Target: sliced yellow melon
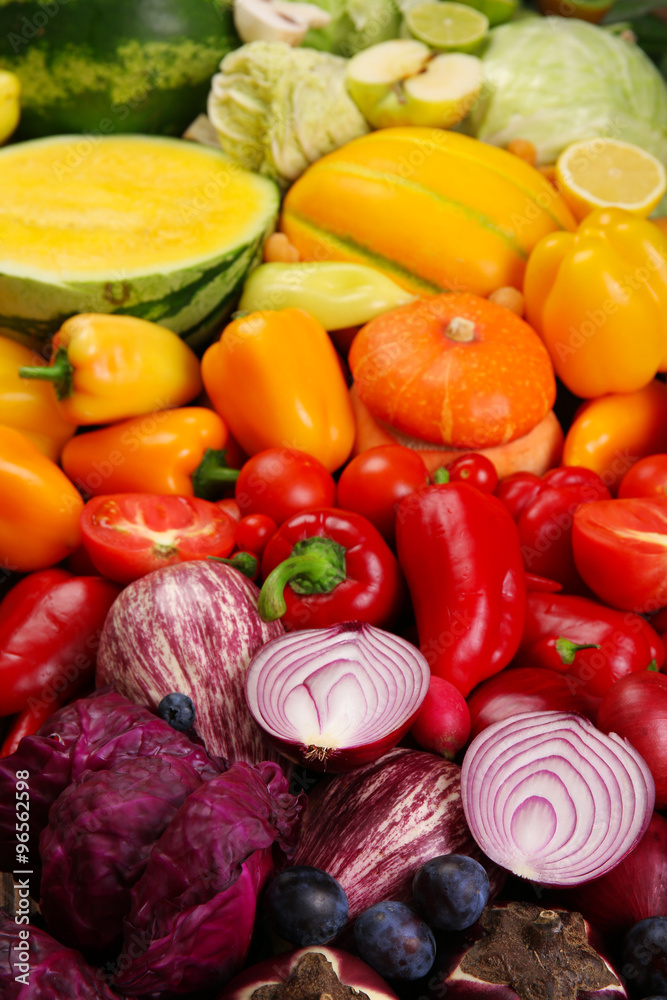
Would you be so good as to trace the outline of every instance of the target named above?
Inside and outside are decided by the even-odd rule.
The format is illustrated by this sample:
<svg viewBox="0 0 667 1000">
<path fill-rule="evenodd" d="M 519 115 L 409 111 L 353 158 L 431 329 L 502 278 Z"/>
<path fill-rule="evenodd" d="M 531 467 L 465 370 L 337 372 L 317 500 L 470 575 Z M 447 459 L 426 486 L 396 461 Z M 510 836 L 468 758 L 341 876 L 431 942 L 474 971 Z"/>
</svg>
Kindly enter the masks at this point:
<svg viewBox="0 0 667 1000">
<path fill-rule="evenodd" d="M 126 313 L 162 324 L 194 344 L 203 343 L 220 328 L 266 236 L 275 225 L 279 204 L 278 188 L 268 179 L 239 169 L 220 151 L 178 139 L 124 135 L 120 136 L 57 136 L 9 146 L 0 152 L 0 325 L 13 331 L 17 339 L 48 339 L 67 317 L 80 312 Z"/>
</svg>

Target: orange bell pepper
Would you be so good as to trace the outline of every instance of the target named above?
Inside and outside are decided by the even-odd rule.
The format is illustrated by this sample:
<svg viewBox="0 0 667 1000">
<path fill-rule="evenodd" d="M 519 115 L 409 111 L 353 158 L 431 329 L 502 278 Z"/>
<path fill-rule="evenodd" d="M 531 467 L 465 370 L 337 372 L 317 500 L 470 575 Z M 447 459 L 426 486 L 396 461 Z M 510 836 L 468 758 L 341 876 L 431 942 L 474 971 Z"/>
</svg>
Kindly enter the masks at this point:
<svg viewBox="0 0 667 1000">
<path fill-rule="evenodd" d="M 667 237 L 655 224 L 618 209 L 597 209 L 583 220 L 576 233 L 560 232 L 542 238 L 530 255 L 524 278 L 526 318 L 544 340 L 559 378 L 577 397 L 594 398 L 605 394 L 634 392 L 646 385 L 667 366 Z"/>
<path fill-rule="evenodd" d="M 13 428 L 0 426 L 0 564 L 9 571 L 28 572 L 51 567 L 69 555 L 81 542 L 80 517 L 83 506 L 83 500 L 74 486 L 57 465 L 49 459 L 23 434 Z"/>
<path fill-rule="evenodd" d="M 161 495 L 199 496 L 207 499 L 216 493 L 215 485 L 224 482 L 235 482 L 238 472 L 226 467 L 224 448 L 228 438 L 228 431 L 222 419 L 212 410 L 201 407 L 188 407 L 171 410 L 165 410 L 78 435 L 67 444 L 62 455 L 63 469 L 79 489 L 87 496 L 123 493 L 147 493 Z"/>
<path fill-rule="evenodd" d="M 584 404 L 578 411 L 565 438 L 562 465 L 586 467 L 597 472 L 611 491 L 615 491 L 621 479 L 631 466 L 642 457 L 667 451 L 667 385 L 659 380 L 654 380 L 645 387 L 633 393 L 621 394 L 610 394 Z"/>
<path fill-rule="evenodd" d="M 323 326 L 302 308 L 254 312 L 235 320 L 226 327 L 220 340 L 208 349 L 202 358 L 202 375 L 207 393 L 214 407 L 228 425 L 233 436 L 250 456 L 270 447 L 287 447 L 306 452 L 321 461 L 330 472 L 339 468 L 349 456 L 354 442 L 355 423 L 345 381 L 337 354 Z"/>
<path fill-rule="evenodd" d="M 78 425 L 114 423 L 127 418 L 183 405 L 196 397 L 202 391 L 199 362 L 193 351 L 172 330 L 135 317 L 109 314 L 79 314 L 65 321 L 53 339 L 53 356 L 49 367 L 23 366 L 19 372 L 22 378 L 50 380 L 55 388 L 61 413 L 66 420 Z"/>
<path fill-rule="evenodd" d="M 20 379 L 18 372 L 19 366 L 45 364 L 30 348 L 2 335 L 0 330 L 0 424 L 11 426 L 23 433 L 48 457 L 57 462 L 63 446 L 74 434 L 76 427 L 73 423 L 66 421 L 60 412 L 51 386 L 39 381 L 30 382 Z"/>
</svg>

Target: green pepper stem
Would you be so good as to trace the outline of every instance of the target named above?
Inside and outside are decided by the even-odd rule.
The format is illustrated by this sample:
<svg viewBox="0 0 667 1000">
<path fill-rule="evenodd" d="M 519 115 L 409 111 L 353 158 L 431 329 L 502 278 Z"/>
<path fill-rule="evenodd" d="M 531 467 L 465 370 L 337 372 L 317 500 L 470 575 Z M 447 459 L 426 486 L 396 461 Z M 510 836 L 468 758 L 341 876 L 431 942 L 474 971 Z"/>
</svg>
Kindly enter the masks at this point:
<svg viewBox="0 0 667 1000">
<path fill-rule="evenodd" d="M 438 485 L 442 484 L 446 484 L 450 482 L 450 477 L 446 467 L 438 467 L 433 474 L 432 479 L 432 483 Z"/>
<path fill-rule="evenodd" d="M 65 399 L 72 395 L 74 368 L 69 359 L 65 348 L 58 348 L 52 364 L 48 366 L 22 366 L 19 370 L 19 377 L 29 379 L 38 379 L 52 382 L 54 386 L 58 400 Z"/>
<path fill-rule="evenodd" d="M 252 580 L 255 576 L 257 572 L 259 559 L 254 554 L 244 551 L 236 552 L 231 558 L 208 556 L 207 559 L 211 561 L 217 561 L 231 566 Z"/>
<path fill-rule="evenodd" d="M 224 484 L 235 483 L 239 475 L 239 470 L 230 468 L 226 461 L 226 449 L 218 450 L 207 448 L 200 463 L 191 475 L 194 493 L 196 497 L 209 500 L 214 499 L 219 499 L 221 493 L 220 486 Z"/>
<path fill-rule="evenodd" d="M 659 672 L 659 668 L 656 660 L 654 657 L 650 663 L 647 668 L 647 670 L 655 672 Z"/>
<path fill-rule="evenodd" d="M 314 536 L 296 543 L 290 556 L 275 567 L 265 580 L 258 599 L 258 609 L 260 617 L 263 621 L 272 621 L 282 617 L 286 611 L 284 590 L 288 583 L 297 594 L 316 594 L 329 593 L 340 583 L 346 579 L 345 548 L 331 538 Z"/>
<path fill-rule="evenodd" d="M 564 665 L 571 665 L 577 652 L 584 649 L 600 649 L 600 644 L 577 644 L 564 637 L 558 637 L 555 643 L 555 649 Z"/>
</svg>

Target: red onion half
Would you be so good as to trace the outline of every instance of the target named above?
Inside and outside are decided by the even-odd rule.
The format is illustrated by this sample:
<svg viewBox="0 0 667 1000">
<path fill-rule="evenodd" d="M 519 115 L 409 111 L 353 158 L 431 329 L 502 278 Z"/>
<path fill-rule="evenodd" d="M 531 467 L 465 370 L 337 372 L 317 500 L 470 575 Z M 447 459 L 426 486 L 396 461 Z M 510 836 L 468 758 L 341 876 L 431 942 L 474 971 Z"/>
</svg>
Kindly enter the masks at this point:
<svg viewBox="0 0 667 1000">
<path fill-rule="evenodd" d="M 629 743 L 614 734 L 604 735 L 582 716 L 561 712 L 527 712 L 491 725 L 473 740 L 464 757 L 461 776 L 463 809 L 472 835 L 488 857 L 517 875 L 549 886 L 577 885 L 599 877 L 619 863 L 639 841 L 648 826 L 654 807 L 655 786 L 646 762 Z"/>
<path fill-rule="evenodd" d="M 277 749 L 289 759 L 315 769 L 336 772 L 345 771 L 375 760 L 394 746 L 411 726 L 428 691 L 430 672 L 426 659 L 416 647 L 398 636 L 365 623 L 355 621 L 342 623 L 330 628 L 297 631 L 282 635 L 264 645 L 251 661 L 246 678 L 246 696 L 250 713 Z"/>
</svg>

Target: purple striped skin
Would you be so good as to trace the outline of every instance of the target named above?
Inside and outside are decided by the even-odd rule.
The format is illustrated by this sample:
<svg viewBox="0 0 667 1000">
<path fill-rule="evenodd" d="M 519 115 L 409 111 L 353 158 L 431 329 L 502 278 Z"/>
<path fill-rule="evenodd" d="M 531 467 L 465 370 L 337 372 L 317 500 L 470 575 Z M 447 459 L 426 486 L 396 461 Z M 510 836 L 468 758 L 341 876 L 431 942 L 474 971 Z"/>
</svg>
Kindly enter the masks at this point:
<svg viewBox="0 0 667 1000">
<path fill-rule="evenodd" d="M 143 577 L 127 586 L 115 601 L 106 620 L 98 652 L 96 685 L 112 684 L 116 690 L 135 703 L 155 708 L 166 694 L 178 691 L 191 697 L 196 710 L 195 729 L 211 754 L 223 757 L 229 764 L 239 760 L 254 764 L 264 760 L 287 762 L 269 744 L 248 711 L 243 687 L 249 661 L 264 643 L 284 632 L 281 622 L 263 623 L 257 612 L 258 588 L 237 570 L 221 563 L 196 561 L 174 564 Z"/>
<path fill-rule="evenodd" d="M 309 798 L 293 865 L 310 865 L 324 870 L 340 882 L 348 897 L 350 922 L 371 905 L 389 899 L 410 903 L 412 899 L 411 885 L 416 870 L 427 861 L 440 855 L 452 853 L 469 855 L 484 864 L 491 882 L 491 899 L 500 889 L 506 875 L 484 856 L 473 840 L 465 821 L 460 794 L 460 766 L 433 754 L 397 747 L 375 762 L 351 772 L 335 776 L 329 783 L 316 786 Z"/>
</svg>

